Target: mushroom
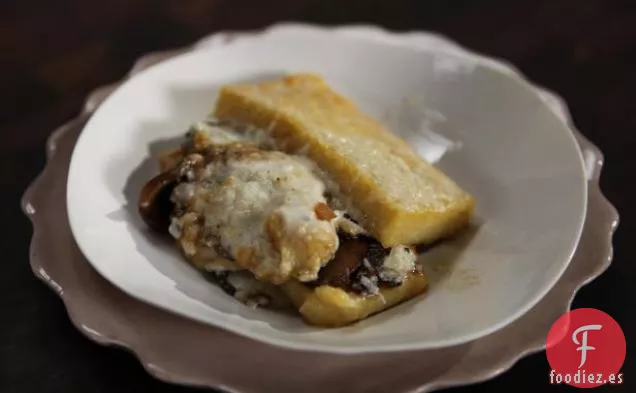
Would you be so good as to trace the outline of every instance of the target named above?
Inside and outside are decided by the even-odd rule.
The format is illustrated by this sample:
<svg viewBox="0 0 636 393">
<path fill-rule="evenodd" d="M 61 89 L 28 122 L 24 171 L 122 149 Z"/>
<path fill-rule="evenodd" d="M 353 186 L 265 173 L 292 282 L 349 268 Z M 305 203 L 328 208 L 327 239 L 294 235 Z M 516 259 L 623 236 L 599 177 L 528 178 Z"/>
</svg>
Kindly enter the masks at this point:
<svg viewBox="0 0 636 393">
<path fill-rule="evenodd" d="M 351 284 L 351 280 L 352 274 L 358 270 L 362 264 L 365 256 L 369 247 L 369 241 L 361 237 L 354 237 L 342 236 L 340 245 L 333 259 L 321 269 L 318 280 L 314 283 L 318 285 L 326 285 L 343 288 L 348 288 Z"/>
<path fill-rule="evenodd" d="M 171 195 L 173 190 L 177 183 L 177 179 L 173 171 L 166 171 L 154 177 L 144 185 L 139 195 L 138 206 L 138 210 L 144 222 L 152 229 L 162 233 L 168 233 L 168 229 L 170 224 L 170 217 L 175 205 L 171 200 Z"/>
</svg>

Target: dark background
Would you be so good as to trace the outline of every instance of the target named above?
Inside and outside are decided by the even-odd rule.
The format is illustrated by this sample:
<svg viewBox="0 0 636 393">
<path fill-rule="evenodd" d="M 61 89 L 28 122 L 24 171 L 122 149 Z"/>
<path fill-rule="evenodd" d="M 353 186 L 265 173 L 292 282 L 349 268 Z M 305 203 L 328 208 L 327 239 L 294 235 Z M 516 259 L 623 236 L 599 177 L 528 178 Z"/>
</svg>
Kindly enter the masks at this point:
<svg viewBox="0 0 636 393">
<path fill-rule="evenodd" d="M 614 264 L 603 276 L 583 289 L 576 297 L 574 307 L 596 307 L 610 314 L 623 326 L 629 347 L 624 369 L 626 385 L 600 388 L 596 391 L 619 392 L 636 391 L 633 343 L 636 327 L 634 286 L 636 269 L 631 258 L 636 249 L 634 234 L 635 171 L 636 79 L 636 0 L 437 0 L 277 0 L 273 1 L 219 0 L 144 1 L 124 0 L 93 1 L 85 0 L 1 0 L 0 7 L 0 128 L 3 136 L 0 147 L 0 213 L 6 223 L 0 243 L 0 307 L 0 393 L 59 392 L 192 392 L 196 390 L 164 384 L 149 377 L 131 354 L 120 350 L 101 347 L 85 339 L 72 327 L 60 300 L 31 274 L 28 264 L 28 247 L 32 227 L 19 210 L 19 197 L 44 164 L 44 142 L 53 129 L 77 114 L 86 95 L 95 87 L 117 81 L 127 72 L 136 58 L 148 52 L 190 44 L 199 37 L 223 29 L 254 29 L 282 20 L 307 21 L 329 24 L 357 22 L 375 23 L 394 30 L 424 29 L 438 31 L 475 50 L 511 61 L 535 82 L 559 93 L 570 105 L 577 127 L 606 153 L 606 166 L 600 184 L 621 215 L 621 223 L 616 235 Z M 499 388 L 521 392 L 569 389 L 548 385 L 548 365 L 543 353 L 520 361 L 513 369 L 496 379 L 457 392 L 488 392 Z"/>
</svg>

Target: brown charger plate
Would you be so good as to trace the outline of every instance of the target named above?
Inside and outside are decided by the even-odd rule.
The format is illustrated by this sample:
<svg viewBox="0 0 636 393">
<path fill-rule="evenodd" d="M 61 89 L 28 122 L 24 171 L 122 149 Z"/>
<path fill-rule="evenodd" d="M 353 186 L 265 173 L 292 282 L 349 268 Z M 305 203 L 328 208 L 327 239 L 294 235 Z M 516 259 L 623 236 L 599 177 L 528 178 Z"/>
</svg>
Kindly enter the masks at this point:
<svg viewBox="0 0 636 393">
<path fill-rule="evenodd" d="M 435 350 L 355 355 L 339 355 L 281 349 L 168 313 L 127 296 L 96 273 L 77 248 L 69 228 L 66 207 L 66 180 L 70 158 L 75 142 L 88 118 L 117 86 L 100 88 L 90 96 L 80 116 L 56 130 L 47 141 L 47 166 L 25 193 L 21 207 L 33 223 L 34 231 L 30 251 L 31 265 L 34 273 L 62 297 L 72 321 L 82 333 L 96 342 L 128 348 L 136 354 L 147 371 L 161 380 L 182 384 L 212 387 L 233 392 L 278 392 L 282 391 L 323 392 L 422 392 L 483 381 L 504 372 L 522 357 L 544 349 L 546 336 L 553 322 L 569 309 L 574 295 L 578 289 L 598 276 L 610 265 L 612 254 L 611 240 L 618 221 L 618 214 L 599 189 L 599 178 L 603 161 L 601 152 L 574 128 L 565 105 L 554 94 L 538 88 L 538 92 L 569 125 L 579 142 L 589 170 L 587 218 L 580 243 L 566 272 L 548 294 L 527 314 L 498 332 L 464 345 Z M 374 28 L 358 26 L 328 30 L 332 34 L 355 34 L 397 41 L 435 40 L 441 45 L 456 45 L 440 37 L 424 33 L 393 34 Z M 130 75 L 184 51 L 188 49 L 146 56 L 137 62 Z M 236 33 L 220 33 L 204 39 L 199 46 L 221 45 L 232 40 Z M 291 28 L 310 28 L 327 32 L 324 28 L 295 25 Z M 285 29 L 289 25 L 279 25 L 273 29 Z"/>
</svg>

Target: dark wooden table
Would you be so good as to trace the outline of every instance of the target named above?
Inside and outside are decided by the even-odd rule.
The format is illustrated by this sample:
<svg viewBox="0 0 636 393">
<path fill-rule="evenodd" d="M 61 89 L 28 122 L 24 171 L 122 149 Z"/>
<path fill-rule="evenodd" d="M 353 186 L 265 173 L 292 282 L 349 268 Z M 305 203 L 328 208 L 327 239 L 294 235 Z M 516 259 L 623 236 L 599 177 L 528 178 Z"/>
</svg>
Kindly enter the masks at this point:
<svg viewBox="0 0 636 393">
<path fill-rule="evenodd" d="M 26 186 L 44 165 L 44 142 L 53 128 L 76 115 L 87 93 L 95 87 L 116 81 L 124 75 L 137 57 L 148 52 L 189 44 L 199 37 L 221 29 L 256 29 L 280 20 L 298 20 L 330 24 L 361 22 L 378 24 L 394 30 L 424 29 L 440 32 L 471 48 L 513 62 L 532 80 L 561 94 L 570 104 L 577 126 L 607 154 L 602 186 L 609 198 L 618 207 L 622 220 L 615 238 L 615 263 L 602 277 L 579 292 L 574 307 L 594 307 L 606 311 L 622 325 L 628 341 L 628 353 L 624 369 L 626 385 L 600 388 L 601 392 L 636 391 L 633 342 L 636 337 L 636 306 L 635 298 L 636 268 L 629 255 L 636 250 L 635 226 L 636 174 L 636 0 L 430 0 L 277 0 L 273 1 L 221 0 L 113 0 L 97 2 L 84 0 L 3 0 L 0 5 L 0 121 L 3 139 L 0 145 L 0 215 L 6 223 L 0 243 L 0 309 L 4 316 L 0 324 L 0 393 L 126 392 L 131 391 L 190 392 L 195 390 L 160 383 L 146 374 L 133 356 L 118 349 L 100 347 L 82 337 L 71 325 L 61 302 L 52 292 L 32 276 L 27 262 L 31 227 L 18 208 L 19 199 Z M 548 385 L 548 366 L 544 353 L 520 361 L 513 369 L 492 381 L 456 391 L 467 392 L 488 392 L 498 389 L 522 392 L 567 389 Z"/>
</svg>

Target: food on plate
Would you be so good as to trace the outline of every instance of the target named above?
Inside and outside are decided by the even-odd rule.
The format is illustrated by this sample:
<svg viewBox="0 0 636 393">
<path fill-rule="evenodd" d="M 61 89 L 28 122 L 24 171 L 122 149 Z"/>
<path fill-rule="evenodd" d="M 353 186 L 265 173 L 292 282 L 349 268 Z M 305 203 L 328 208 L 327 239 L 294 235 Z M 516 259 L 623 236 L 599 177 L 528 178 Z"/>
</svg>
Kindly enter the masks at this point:
<svg viewBox="0 0 636 393">
<path fill-rule="evenodd" d="M 386 129 L 378 122 L 360 111 L 356 105 L 331 89 L 321 77 L 311 74 L 300 74 L 258 84 L 232 85 L 222 88 L 214 113 L 217 118 L 247 124 L 266 130 L 273 139 L 277 148 L 288 153 L 298 153 L 308 156 L 335 183 L 333 189 L 347 210 L 361 220 L 361 224 L 384 245 L 431 243 L 442 237 L 450 236 L 467 225 L 474 205 L 473 198 L 450 179 L 414 152 L 407 143 Z"/>
<path fill-rule="evenodd" d="M 415 154 L 408 145 L 329 87 L 321 77 L 313 74 L 297 74 L 257 84 L 229 85 L 222 88 L 215 108 L 209 119 L 193 124 L 182 145 L 157 157 L 161 173 L 146 183 L 140 194 L 139 211 L 149 227 L 172 236 L 185 259 L 206 273 L 226 291 L 245 303 L 257 306 L 284 306 L 290 304 L 312 325 L 337 327 L 360 320 L 414 297 L 426 290 L 427 282 L 417 261 L 416 245 L 427 245 L 456 234 L 469 225 L 475 203 L 473 197 L 440 171 Z"/>
<path fill-rule="evenodd" d="M 418 295 L 426 289 L 427 281 L 416 261 L 416 252 L 412 247 L 398 246 L 388 249 L 383 248 L 377 241 L 364 235 L 359 235 L 343 241 L 335 256 L 321 272 L 319 279 L 307 285 L 291 279 L 281 287 L 284 292 L 305 319 L 312 324 L 322 326 L 341 326 L 364 318 Z"/>
</svg>

